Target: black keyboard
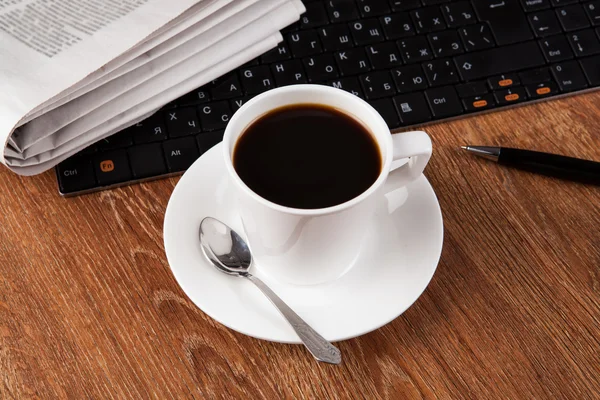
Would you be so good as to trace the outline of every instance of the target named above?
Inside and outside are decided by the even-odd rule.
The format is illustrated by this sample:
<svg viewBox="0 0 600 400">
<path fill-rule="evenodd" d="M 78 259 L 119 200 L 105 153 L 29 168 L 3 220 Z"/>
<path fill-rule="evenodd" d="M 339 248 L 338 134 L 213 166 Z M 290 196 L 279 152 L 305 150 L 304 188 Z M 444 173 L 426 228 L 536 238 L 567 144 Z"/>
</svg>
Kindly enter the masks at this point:
<svg viewBox="0 0 600 400">
<path fill-rule="evenodd" d="M 224 129 L 232 114 L 252 96 L 276 87 L 301 83 L 315 83 L 333 86 L 350 92 L 366 100 L 380 112 L 393 132 L 412 126 L 538 100 L 600 87 L 600 0 L 479 0 L 463 1 L 431 0 L 305 0 L 307 11 L 298 22 L 284 30 L 284 41 L 276 48 L 232 72 L 172 102 L 150 118 L 93 145 L 58 165 L 56 171 L 61 195 L 73 195 L 182 173 L 203 153 L 222 140 Z"/>
</svg>

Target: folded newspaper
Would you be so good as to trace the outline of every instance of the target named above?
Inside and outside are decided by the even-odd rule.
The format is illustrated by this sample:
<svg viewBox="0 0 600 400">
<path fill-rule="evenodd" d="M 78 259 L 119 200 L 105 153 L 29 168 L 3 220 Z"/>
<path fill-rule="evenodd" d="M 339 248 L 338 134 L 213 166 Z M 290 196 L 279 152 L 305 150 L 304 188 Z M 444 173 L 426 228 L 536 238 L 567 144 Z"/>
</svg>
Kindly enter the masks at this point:
<svg viewBox="0 0 600 400">
<path fill-rule="evenodd" d="M 282 39 L 279 30 L 296 21 L 305 10 L 301 0 L 0 0 L 0 143 L 4 144 L 1 161 L 14 172 L 24 175 L 41 173 L 90 145 L 146 118 L 169 102 L 245 63 L 277 45 Z"/>
</svg>

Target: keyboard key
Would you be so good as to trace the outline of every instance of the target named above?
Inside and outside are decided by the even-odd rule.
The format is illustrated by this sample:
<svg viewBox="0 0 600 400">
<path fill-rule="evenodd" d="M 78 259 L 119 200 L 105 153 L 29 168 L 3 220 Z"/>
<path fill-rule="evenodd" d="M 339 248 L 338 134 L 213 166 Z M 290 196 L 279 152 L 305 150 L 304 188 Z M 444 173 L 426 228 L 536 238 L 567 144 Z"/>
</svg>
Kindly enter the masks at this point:
<svg viewBox="0 0 600 400">
<path fill-rule="evenodd" d="M 176 100 L 176 103 L 181 106 L 184 105 L 194 105 L 201 104 L 207 102 L 211 100 L 206 85 L 193 91 L 192 91 Z"/>
<path fill-rule="evenodd" d="M 130 128 L 112 135 L 97 142 L 97 146 L 99 150 L 110 150 L 130 146 L 133 144 L 132 133 L 132 129 Z"/>
<path fill-rule="evenodd" d="M 60 163 L 57 168 L 56 172 L 61 193 L 66 194 L 89 189 L 97 185 L 92 164 L 88 157 L 72 157 Z"/>
<path fill-rule="evenodd" d="M 489 109 L 494 108 L 496 103 L 493 94 L 485 94 L 483 95 L 475 96 L 464 98 L 462 100 L 463 105 L 466 111 L 470 112 L 481 111 Z"/>
<path fill-rule="evenodd" d="M 353 47 L 352 37 L 349 28 L 344 24 L 339 24 L 337 25 L 332 25 L 321 28 L 318 30 L 320 39 L 323 44 L 323 48 L 327 51 L 331 51 L 340 50 Z"/>
<path fill-rule="evenodd" d="M 365 98 L 363 91 L 358 78 L 354 77 L 347 77 L 349 78 L 344 78 L 327 82 L 327 85 L 344 90 L 357 96 L 363 99 Z"/>
<path fill-rule="evenodd" d="M 246 94 L 257 94 L 266 91 L 275 87 L 273 79 L 270 72 L 269 67 L 264 65 L 241 69 L 241 82 Z"/>
<path fill-rule="evenodd" d="M 525 85 L 538 83 L 551 81 L 551 77 L 548 68 L 543 68 L 530 70 L 519 73 L 519 77 L 523 85 Z"/>
<path fill-rule="evenodd" d="M 162 107 L 163 110 L 170 109 L 177 107 L 179 105 L 176 102 L 177 98 L 176 100 L 172 100 L 172 101 L 166 104 Z"/>
<path fill-rule="evenodd" d="M 380 20 L 384 33 L 387 39 L 393 40 L 406 37 L 415 35 L 415 29 L 409 14 L 407 13 L 401 13 L 388 16 L 381 17 Z"/>
<path fill-rule="evenodd" d="M 189 168 L 200 155 L 196 145 L 196 141 L 194 137 L 185 137 L 181 138 L 168 140 L 163 143 L 163 147 L 164 155 L 169 172 L 176 172 L 183 171 Z M 203 133 L 197 136 L 209 135 L 211 133 Z"/>
<path fill-rule="evenodd" d="M 594 26 L 600 26 L 600 0 L 595 0 L 588 3 L 584 4 L 584 8 L 589 18 L 592 22 L 593 27 Z"/>
<path fill-rule="evenodd" d="M 106 186 L 131 180 L 132 176 L 130 169 L 126 150 L 121 149 L 110 151 L 95 155 L 93 159 L 94 168 L 97 179 L 100 186 Z"/>
<path fill-rule="evenodd" d="M 389 72 L 385 71 L 379 71 L 360 76 L 360 80 L 366 97 L 369 100 L 375 99 L 383 97 L 388 97 L 396 94 L 396 89 Z"/>
<path fill-rule="evenodd" d="M 508 88 L 520 85 L 520 80 L 516 74 L 505 74 L 497 76 L 488 79 L 488 84 L 490 88 L 494 90 Z"/>
<path fill-rule="evenodd" d="M 165 115 L 167 127 L 170 137 L 177 137 L 189 135 L 197 133 L 201 131 L 200 123 L 199 123 L 195 108 L 191 107 L 187 107 L 166 111 Z"/>
<path fill-rule="evenodd" d="M 198 113 L 200 117 L 203 130 L 213 130 L 224 129 L 232 115 L 231 110 L 227 101 L 220 101 L 222 102 L 209 103 L 198 107 Z"/>
<path fill-rule="evenodd" d="M 379 113 L 383 118 L 391 130 L 400 126 L 400 120 L 398 114 L 394 105 L 392 99 L 386 98 L 373 101 L 370 103 Z"/>
<path fill-rule="evenodd" d="M 469 81 L 509 72 L 541 66 L 545 64 L 542 53 L 535 41 L 516 44 L 487 50 L 476 53 L 469 53 L 454 57 L 455 64 L 462 79 Z"/>
<path fill-rule="evenodd" d="M 335 57 L 341 76 L 355 75 L 362 73 L 367 72 L 371 69 L 369 61 L 362 48 L 355 48 L 342 51 L 335 54 Z"/>
<path fill-rule="evenodd" d="M 291 52 L 289 48 L 285 42 L 282 42 L 275 48 L 262 55 L 260 59 L 262 63 L 271 63 L 291 59 Z"/>
<path fill-rule="evenodd" d="M 359 18 L 359 13 L 357 8 L 353 0 L 329 0 L 325 2 L 329 16 L 331 22 L 334 23 L 351 21 Z"/>
<path fill-rule="evenodd" d="M 579 90 L 587 87 L 587 81 L 579 65 L 576 61 L 568 61 L 560 63 L 551 66 L 551 71 L 562 92 L 565 92 Z"/>
<path fill-rule="evenodd" d="M 421 4 L 420 0 L 389 0 L 390 7 L 392 8 L 392 11 L 397 12 L 404 11 L 417 8 L 421 6 Z"/>
<path fill-rule="evenodd" d="M 403 125 L 409 125 L 421 123 L 431 120 L 432 116 L 423 93 L 412 93 L 410 94 L 405 94 L 396 96 L 393 98 L 394 104 L 399 115 L 401 121 Z"/>
<path fill-rule="evenodd" d="M 588 82 L 592 86 L 600 86 L 600 56 L 593 56 L 595 57 L 585 58 L 579 61 L 580 62 Z"/>
<path fill-rule="evenodd" d="M 435 31 L 444 30 L 446 26 L 441 10 L 437 7 L 429 7 L 410 12 L 413 20 L 418 33 L 427 33 Z"/>
<path fill-rule="evenodd" d="M 589 29 L 581 31 L 575 33 L 571 33 L 567 35 L 568 40 L 574 53 L 576 57 L 583 57 L 592 55 L 600 53 L 600 41 L 592 29 Z"/>
<path fill-rule="evenodd" d="M 546 9 L 551 7 L 550 0 L 521 0 L 521 3 L 526 12 L 538 11 L 541 10 Z"/>
<path fill-rule="evenodd" d="M 243 64 L 241 68 L 246 68 L 254 66 L 260 65 L 260 59 L 261 58 L 257 57 L 253 59 L 244 64 Z"/>
<path fill-rule="evenodd" d="M 513 88 L 501 90 L 494 92 L 494 96 L 496 101 L 499 105 L 506 105 L 516 103 L 523 101 L 527 99 L 527 95 L 524 88 L 520 87 Z"/>
<path fill-rule="evenodd" d="M 564 30 L 568 32 L 586 28 L 590 26 L 589 22 L 583 7 L 582 5 L 576 4 L 567 7 L 561 8 L 556 10 L 557 15 Z"/>
<path fill-rule="evenodd" d="M 317 32 L 311 30 L 309 31 L 302 31 L 291 33 L 286 37 L 287 43 L 294 57 L 299 58 L 321 53 L 322 51 L 322 47 Z"/>
<path fill-rule="evenodd" d="M 167 138 L 167 132 L 161 112 L 159 112 L 145 120 L 140 122 L 132 127 L 133 133 L 133 139 L 136 144 L 146 143 L 163 140 Z"/>
<path fill-rule="evenodd" d="M 428 35 L 428 38 L 434 53 L 435 57 L 443 57 L 456 55 L 464 52 L 459 35 L 456 31 L 445 31 L 443 32 L 435 33 Z"/>
<path fill-rule="evenodd" d="M 305 4 L 306 12 L 301 16 L 300 23 L 300 29 L 308 29 L 318 27 L 329 24 L 327 13 L 323 4 L 318 2 L 314 2 Z"/>
<path fill-rule="evenodd" d="M 555 36 L 544 39 L 539 42 L 545 58 L 549 62 L 555 62 L 573 58 L 573 54 L 567 41 L 564 36 Z"/>
<path fill-rule="evenodd" d="M 459 32 L 464 44 L 466 51 L 476 51 L 492 47 L 494 47 L 494 40 L 490 30 L 487 24 L 478 24 L 476 25 L 471 25 L 460 29 Z"/>
<path fill-rule="evenodd" d="M 518 0 L 504 0 L 500 1 L 474 1 L 473 5 L 480 20 L 488 22 L 498 45 L 506 45 L 525 41 L 533 38 L 530 28 L 524 13 Z"/>
<path fill-rule="evenodd" d="M 440 59 L 427 62 L 422 64 L 430 86 L 437 86 L 448 85 L 459 81 L 454 65 L 450 59 Z"/>
<path fill-rule="evenodd" d="M 366 18 L 374 16 L 377 16 L 389 13 L 390 9 L 388 5 L 385 1 L 379 0 L 357 0 L 359 11 L 362 17 Z"/>
<path fill-rule="evenodd" d="M 385 40 L 383 32 L 378 20 L 374 18 L 355 22 L 349 24 L 352 34 L 354 41 L 357 45 L 365 45 L 380 42 Z"/>
<path fill-rule="evenodd" d="M 600 86 L 600 55 L 580 60 L 581 65 L 583 69 L 585 75 L 590 86 Z"/>
<path fill-rule="evenodd" d="M 93 144 L 78 152 L 77 155 L 87 155 L 95 153 L 97 150 L 98 149 L 96 144 Z M 133 128 L 129 128 L 127 129 L 131 129 Z"/>
<path fill-rule="evenodd" d="M 160 143 L 151 143 L 132 147 L 127 149 L 129 157 L 133 178 L 138 179 L 165 174 L 167 170 L 163 157 L 163 151 Z"/>
<path fill-rule="evenodd" d="M 477 22 L 473 9 L 469 2 L 465 1 L 461 1 L 459 2 L 453 3 L 442 6 L 442 11 L 444 15 L 446 21 L 449 27 L 459 27 Z"/>
<path fill-rule="evenodd" d="M 279 63 L 271 64 L 271 71 L 277 85 L 278 86 L 282 86 L 296 84 L 308 83 L 308 79 L 306 75 L 301 60 L 289 60 Z"/>
<path fill-rule="evenodd" d="M 422 36 L 415 37 L 411 37 L 403 39 L 398 42 L 398 46 L 400 50 L 403 59 L 405 63 L 413 63 L 417 62 L 426 61 L 433 58 L 431 50 L 427 41 L 426 37 Z"/>
<path fill-rule="evenodd" d="M 387 69 L 402 65 L 402 60 L 400 54 L 394 42 L 386 42 L 367 46 L 365 50 L 374 69 L 378 70 Z"/>
<path fill-rule="evenodd" d="M 455 86 L 459 97 L 464 98 L 478 96 L 488 93 L 488 88 L 485 81 L 479 81 L 478 82 L 474 82 L 462 84 Z"/>
<path fill-rule="evenodd" d="M 303 60 L 303 62 L 309 82 L 314 83 L 338 78 L 339 74 L 337 68 L 334 58 L 331 54 L 324 54 L 318 56 L 310 57 Z"/>
<path fill-rule="evenodd" d="M 534 84 L 525 86 L 526 91 L 530 99 L 534 99 L 552 96 L 558 94 L 559 92 L 558 88 L 556 84 L 552 82 L 541 82 L 543 83 Z"/>
<path fill-rule="evenodd" d="M 455 89 L 451 86 L 446 86 L 444 87 L 429 89 L 425 91 L 425 95 L 435 118 L 442 118 L 454 116 L 462 113 L 463 109 L 461 102 L 456 93 Z"/>
<path fill-rule="evenodd" d="M 393 69 L 391 73 L 399 93 L 405 93 L 413 91 L 422 90 L 428 87 L 425 75 L 420 65 L 411 65 Z"/>
<path fill-rule="evenodd" d="M 286 33 L 298 31 L 300 28 L 300 21 L 297 21 L 289 25 L 281 30 L 281 33 L 284 34 Z M 248 65 L 244 65 L 245 67 L 247 66 L 251 66 L 256 65 L 258 64 L 250 64 Z"/>
<path fill-rule="evenodd" d="M 234 114 L 239 108 L 240 108 L 249 100 L 253 97 L 249 96 L 246 96 L 241 98 L 235 99 L 229 100 L 230 108 Z"/>
<path fill-rule="evenodd" d="M 553 35 L 561 33 L 561 27 L 558 19 L 555 14 L 552 10 L 545 11 L 529 14 L 528 18 L 536 37 L 544 37 Z"/>
<path fill-rule="evenodd" d="M 212 82 L 209 88 L 212 100 L 221 100 L 236 97 L 243 95 L 242 88 L 237 75 L 235 72 L 232 72 Z"/>
<path fill-rule="evenodd" d="M 201 134 L 197 136 L 197 142 L 200 153 L 200 155 L 204 153 L 214 146 L 219 143 L 223 140 L 224 133 L 223 129 L 218 131 L 215 131 Z"/>
</svg>

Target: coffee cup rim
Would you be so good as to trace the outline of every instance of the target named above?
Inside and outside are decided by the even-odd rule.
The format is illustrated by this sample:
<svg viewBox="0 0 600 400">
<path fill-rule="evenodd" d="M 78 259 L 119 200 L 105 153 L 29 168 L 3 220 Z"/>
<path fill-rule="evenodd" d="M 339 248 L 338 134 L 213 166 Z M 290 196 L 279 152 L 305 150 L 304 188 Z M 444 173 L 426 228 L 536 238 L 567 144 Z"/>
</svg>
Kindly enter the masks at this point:
<svg viewBox="0 0 600 400">
<path fill-rule="evenodd" d="M 321 85 L 307 84 L 300 84 L 296 85 L 286 86 L 267 91 L 256 96 L 244 104 L 231 118 L 226 127 L 223 140 L 223 152 L 227 171 L 234 181 L 245 193 L 256 201 L 274 210 L 289 214 L 304 216 L 313 216 L 337 213 L 350 208 L 362 202 L 372 195 L 385 181 L 389 172 L 392 160 L 393 146 L 390 130 L 380 114 L 368 103 L 355 95 L 340 89 Z M 238 174 L 233 165 L 232 154 L 232 149 L 240 135 L 244 132 L 249 125 L 273 109 L 271 108 L 257 115 L 238 132 L 234 132 L 239 120 L 245 112 L 256 104 L 272 96 L 285 95 L 285 93 L 303 91 L 310 93 L 327 92 L 344 98 L 350 104 L 354 103 L 354 107 L 364 107 L 369 115 L 370 121 L 365 121 L 355 115 L 350 108 L 334 106 L 326 103 L 308 99 L 296 104 L 318 104 L 336 108 L 354 118 L 364 125 L 373 137 L 380 150 L 382 158 L 382 167 L 377 179 L 364 191 L 359 195 L 345 202 L 332 206 L 314 209 L 303 209 L 284 206 L 273 202 L 261 196 L 248 187 Z"/>
</svg>

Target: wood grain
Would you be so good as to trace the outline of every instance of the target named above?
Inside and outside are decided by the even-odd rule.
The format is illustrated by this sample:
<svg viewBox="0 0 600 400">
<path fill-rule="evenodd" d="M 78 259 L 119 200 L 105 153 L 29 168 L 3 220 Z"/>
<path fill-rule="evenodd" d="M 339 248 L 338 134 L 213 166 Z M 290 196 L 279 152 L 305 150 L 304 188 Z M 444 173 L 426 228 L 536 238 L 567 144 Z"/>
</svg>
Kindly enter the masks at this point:
<svg viewBox="0 0 600 400">
<path fill-rule="evenodd" d="M 434 156 L 426 173 L 438 195 L 445 221 L 445 242 L 439 269 L 425 293 L 407 312 L 383 328 L 362 337 L 339 343 L 345 363 L 338 367 L 315 363 L 300 346 L 275 344 L 249 338 L 221 326 L 198 310 L 178 287 L 167 266 L 162 239 L 162 224 L 166 205 L 178 177 L 70 199 L 59 198 L 53 172 L 26 179 L 0 169 L 0 399 L 108 398 L 121 399 L 213 398 L 502 399 L 588 399 L 600 397 L 600 189 L 508 169 L 461 153 L 457 148 L 464 143 L 514 146 L 600 160 L 600 92 L 588 94 L 426 127 L 434 142 Z"/>
</svg>

